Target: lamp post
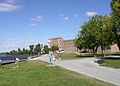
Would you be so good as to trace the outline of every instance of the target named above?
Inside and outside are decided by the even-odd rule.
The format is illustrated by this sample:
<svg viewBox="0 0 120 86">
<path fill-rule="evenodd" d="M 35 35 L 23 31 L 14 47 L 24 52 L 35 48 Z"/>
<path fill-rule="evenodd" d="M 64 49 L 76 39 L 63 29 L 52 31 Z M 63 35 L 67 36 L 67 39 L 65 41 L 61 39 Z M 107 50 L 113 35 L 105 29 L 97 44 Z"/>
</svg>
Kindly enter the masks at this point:
<svg viewBox="0 0 120 86">
<path fill-rule="evenodd" d="M 102 22 L 100 26 L 101 39 L 101 53 L 102 53 L 101 57 L 101 61 L 104 62 L 104 58 L 103 49 L 103 27 Z"/>
<path fill-rule="evenodd" d="M 118 47 L 120 51 L 120 24 L 118 24 L 117 29 L 117 37 Z"/>
</svg>

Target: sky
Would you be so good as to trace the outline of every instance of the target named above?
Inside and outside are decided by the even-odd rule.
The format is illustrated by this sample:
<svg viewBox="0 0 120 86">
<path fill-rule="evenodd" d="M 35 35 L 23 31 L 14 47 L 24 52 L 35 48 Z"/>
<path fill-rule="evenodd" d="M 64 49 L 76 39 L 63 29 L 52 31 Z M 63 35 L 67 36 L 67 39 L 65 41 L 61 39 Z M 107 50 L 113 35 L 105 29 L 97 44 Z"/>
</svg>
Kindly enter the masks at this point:
<svg viewBox="0 0 120 86">
<path fill-rule="evenodd" d="M 80 26 L 82 26 L 84 22 L 88 21 L 92 16 L 97 15 L 110 15 L 111 10 L 110 8 L 110 4 L 111 0 L 0 0 L 0 52 L 5 52 L 13 50 L 17 50 L 19 48 L 27 48 L 32 44 L 42 43 L 43 44 L 48 44 L 48 39 L 51 38 L 61 37 L 66 40 L 70 39 L 74 39 L 77 35 L 79 30 L 80 30 Z"/>
</svg>

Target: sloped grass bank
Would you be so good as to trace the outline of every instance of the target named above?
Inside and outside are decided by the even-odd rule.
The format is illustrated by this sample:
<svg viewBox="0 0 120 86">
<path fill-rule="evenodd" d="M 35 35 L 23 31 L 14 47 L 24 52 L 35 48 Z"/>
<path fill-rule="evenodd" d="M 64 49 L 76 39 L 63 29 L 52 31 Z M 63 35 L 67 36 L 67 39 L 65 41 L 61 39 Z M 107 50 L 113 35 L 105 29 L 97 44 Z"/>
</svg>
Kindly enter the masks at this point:
<svg viewBox="0 0 120 86">
<path fill-rule="evenodd" d="M 0 86 L 111 86 L 113 85 L 94 79 L 83 75 L 77 74 L 79 73 L 72 72 L 56 66 L 45 66 L 48 64 L 40 61 L 26 61 L 24 62 L 20 62 L 19 65 L 21 65 L 17 68 L 13 68 L 15 65 L 14 64 L 4 65 L 3 68 L 0 68 Z"/>
</svg>

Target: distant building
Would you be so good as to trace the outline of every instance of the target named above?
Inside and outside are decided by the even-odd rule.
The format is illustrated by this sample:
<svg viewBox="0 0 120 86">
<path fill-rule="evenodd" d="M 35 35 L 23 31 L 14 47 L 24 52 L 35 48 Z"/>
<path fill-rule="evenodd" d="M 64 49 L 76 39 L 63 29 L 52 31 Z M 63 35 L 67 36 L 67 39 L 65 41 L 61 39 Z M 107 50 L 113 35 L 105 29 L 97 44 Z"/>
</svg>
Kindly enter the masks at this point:
<svg viewBox="0 0 120 86">
<path fill-rule="evenodd" d="M 118 48 L 117 44 L 115 44 L 111 46 L 111 52 L 119 52 L 119 48 Z"/>
<path fill-rule="evenodd" d="M 48 40 L 50 47 L 54 45 L 55 45 L 59 47 L 59 50 L 64 50 L 66 52 L 76 52 L 77 50 L 77 49 L 74 44 L 74 39 L 68 40 L 64 40 L 63 38 L 57 37 L 59 38 L 52 38 Z M 114 45 L 110 46 L 110 49 L 103 51 L 106 52 L 112 52 L 110 53 L 115 52 L 119 52 L 119 47 L 118 49 L 117 44 L 112 44 Z M 101 53 L 101 47 L 98 47 L 97 52 L 97 53 Z"/>
<path fill-rule="evenodd" d="M 59 38 L 52 38 L 48 40 L 50 47 L 52 47 L 54 45 L 59 47 L 60 50 L 62 47 L 62 42 L 64 41 L 63 38 L 57 37 Z"/>
<path fill-rule="evenodd" d="M 57 37 L 59 38 L 52 38 L 48 40 L 50 47 L 54 45 L 55 45 L 59 47 L 59 50 L 64 50 L 66 52 L 76 52 L 77 50 L 77 49 L 74 44 L 74 39 L 72 40 L 64 40 L 63 38 Z"/>
<path fill-rule="evenodd" d="M 103 51 L 107 53 L 108 52 L 109 53 L 120 52 L 118 47 L 117 44 L 114 44 L 110 46 L 110 49 Z M 101 47 L 98 47 L 97 52 L 97 53 L 101 53 L 102 51 L 101 52 Z"/>
<path fill-rule="evenodd" d="M 77 50 L 77 49 L 74 44 L 74 39 L 72 40 L 64 40 L 62 43 L 62 49 L 66 52 L 76 52 Z"/>
</svg>

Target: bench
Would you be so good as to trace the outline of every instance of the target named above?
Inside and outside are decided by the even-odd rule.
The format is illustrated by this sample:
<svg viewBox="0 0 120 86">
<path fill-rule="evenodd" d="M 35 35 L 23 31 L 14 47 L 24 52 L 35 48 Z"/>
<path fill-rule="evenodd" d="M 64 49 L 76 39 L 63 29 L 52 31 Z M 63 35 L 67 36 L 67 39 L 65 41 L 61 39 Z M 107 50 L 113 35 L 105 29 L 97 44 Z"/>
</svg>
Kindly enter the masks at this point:
<svg viewBox="0 0 120 86">
<path fill-rule="evenodd" d="M 104 62 L 104 58 L 102 57 L 100 57 L 96 59 L 96 62 L 99 64 L 103 64 Z"/>
</svg>

